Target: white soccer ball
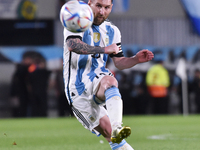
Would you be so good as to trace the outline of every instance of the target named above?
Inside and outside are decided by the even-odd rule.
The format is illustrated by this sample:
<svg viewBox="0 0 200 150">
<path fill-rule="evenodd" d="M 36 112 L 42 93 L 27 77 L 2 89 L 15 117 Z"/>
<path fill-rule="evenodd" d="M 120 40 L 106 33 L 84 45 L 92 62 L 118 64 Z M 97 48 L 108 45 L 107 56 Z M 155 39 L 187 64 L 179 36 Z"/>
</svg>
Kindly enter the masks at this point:
<svg viewBox="0 0 200 150">
<path fill-rule="evenodd" d="M 70 0 L 72 1 L 69 1 L 63 5 L 60 11 L 60 20 L 63 26 L 68 30 L 75 33 L 79 32 L 83 32 L 90 28 L 93 22 L 94 17 L 93 16 L 93 12 L 89 5 L 82 1 L 74 0 Z"/>
</svg>

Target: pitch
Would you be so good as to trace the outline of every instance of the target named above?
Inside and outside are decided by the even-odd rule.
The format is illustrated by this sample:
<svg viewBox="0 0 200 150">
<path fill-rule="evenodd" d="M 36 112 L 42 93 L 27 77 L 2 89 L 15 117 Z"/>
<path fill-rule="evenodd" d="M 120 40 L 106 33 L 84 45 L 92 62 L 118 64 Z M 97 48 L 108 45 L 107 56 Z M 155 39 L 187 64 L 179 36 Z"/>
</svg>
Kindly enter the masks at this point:
<svg viewBox="0 0 200 150">
<path fill-rule="evenodd" d="M 109 144 L 105 140 L 102 136 L 98 137 L 82 127 L 82 126 L 73 116 L 72 118 L 41 118 L 19 119 L 0 119 L 0 149 L 5 150 L 73 150 L 110 150 Z M 193 115 L 185 117 L 183 116 L 153 116 L 149 115 L 147 116 L 124 116 L 123 121 L 124 125 L 128 125 L 132 128 L 132 132 L 131 136 L 127 139 L 128 143 L 136 150 L 200 150 L 200 115 Z"/>
</svg>

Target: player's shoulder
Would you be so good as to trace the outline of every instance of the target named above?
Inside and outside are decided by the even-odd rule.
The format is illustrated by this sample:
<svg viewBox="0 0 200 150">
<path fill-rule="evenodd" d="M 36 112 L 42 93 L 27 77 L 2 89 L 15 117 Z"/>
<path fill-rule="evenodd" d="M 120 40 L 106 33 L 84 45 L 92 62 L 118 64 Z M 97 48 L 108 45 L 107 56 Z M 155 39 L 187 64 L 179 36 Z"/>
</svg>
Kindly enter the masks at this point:
<svg viewBox="0 0 200 150">
<path fill-rule="evenodd" d="M 118 28 L 117 27 L 113 22 L 108 19 L 107 18 L 104 22 L 105 24 L 110 26 L 114 27 Z"/>
<path fill-rule="evenodd" d="M 118 27 L 112 22 L 108 19 L 107 18 L 104 22 L 104 26 L 109 26 L 115 30 L 115 31 L 120 33 L 120 31 Z"/>
</svg>

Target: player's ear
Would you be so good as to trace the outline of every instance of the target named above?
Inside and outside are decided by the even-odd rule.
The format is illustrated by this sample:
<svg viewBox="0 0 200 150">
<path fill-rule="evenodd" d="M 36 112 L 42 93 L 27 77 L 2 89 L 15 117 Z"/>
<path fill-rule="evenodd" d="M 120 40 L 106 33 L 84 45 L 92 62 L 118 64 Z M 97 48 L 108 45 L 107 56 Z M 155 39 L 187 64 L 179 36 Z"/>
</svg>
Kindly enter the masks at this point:
<svg viewBox="0 0 200 150">
<path fill-rule="evenodd" d="M 88 0 L 88 4 L 90 7 L 91 4 L 91 0 Z"/>
<path fill-rule="evenodd" d="M 112 10 L 113 4 L 112 2 L 111 6 L 111 10 Z"/>
</svg>

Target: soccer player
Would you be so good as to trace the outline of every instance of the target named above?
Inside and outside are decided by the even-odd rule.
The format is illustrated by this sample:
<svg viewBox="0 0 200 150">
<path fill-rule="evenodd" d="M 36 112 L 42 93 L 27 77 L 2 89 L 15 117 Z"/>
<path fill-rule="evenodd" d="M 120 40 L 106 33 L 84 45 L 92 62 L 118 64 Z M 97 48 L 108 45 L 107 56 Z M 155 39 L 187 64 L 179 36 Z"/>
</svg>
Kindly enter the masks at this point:
<svg viewBox="0 0 200 150">
<path fill-rule="evenodd" d="M 118 88 L 118 83 L 110 70 L 105 67 L 108 56 L 111 57 L 116 67 L 121 70 L 132 67 L 139 63 L 150 61 L 154 56 L 152 52 L 146 49 L 139 51 L 134 57 L 124 57 L 121 47 L 121 35 L 119 30 L 117 27 L 107 20 L 107 18 L 113 8 L 112 0 L 89 0 L 88 3 L 92 9 L 94 14 L 94 21 L 92 27 L 86 31 L 81 33 L 73 33 L 65 29 L 64 30 L 64 51 L 63 55 L 64 59 L 64 74 L 65 90 L 67 97 L 69 103 L 75 116 L 84 127 L 97 135 L 103 135 L 110 145 L 113 150 L 133 150 L 133 148 L 123 139 L 128 137 L 131 133 L 131 128 L 127 126 L 122 126 L 122 102 L 121 95 Z M 106 110 L 104 106 L 104 105 L 106 105 Z"/>
</svg>

